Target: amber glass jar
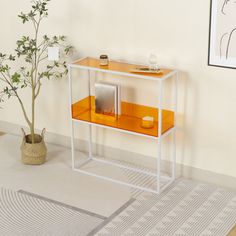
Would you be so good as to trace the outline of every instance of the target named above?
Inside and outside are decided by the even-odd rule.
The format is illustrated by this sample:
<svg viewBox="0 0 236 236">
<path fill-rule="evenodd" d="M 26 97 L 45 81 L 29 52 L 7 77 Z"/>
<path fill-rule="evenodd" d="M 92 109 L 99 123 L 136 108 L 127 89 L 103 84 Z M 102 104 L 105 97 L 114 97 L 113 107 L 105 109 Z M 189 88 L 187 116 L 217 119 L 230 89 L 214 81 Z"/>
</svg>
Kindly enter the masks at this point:
<svg viewBox="0 0 236 236">
<path fill-rule="evenodd" d="M 107 66 L 109 64 L 109 60 L 107 55 L 101 55 L 100 58 L 100 65 L 103 66 Z"/>
</svg>

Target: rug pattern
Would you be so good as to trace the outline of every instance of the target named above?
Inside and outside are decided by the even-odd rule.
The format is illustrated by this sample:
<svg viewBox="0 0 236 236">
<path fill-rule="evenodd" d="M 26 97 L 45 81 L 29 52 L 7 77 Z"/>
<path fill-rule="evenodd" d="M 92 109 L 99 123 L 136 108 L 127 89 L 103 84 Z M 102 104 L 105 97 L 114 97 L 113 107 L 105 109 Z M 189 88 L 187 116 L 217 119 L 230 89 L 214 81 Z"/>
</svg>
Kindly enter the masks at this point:
<svg viewBox="0 0 236 236">
<path fill-rule="evenodd" d="M 3 236 L 84 236 L 88 234 L 105 220 L 101 217 L 81 211 L 67 207 L 58 204 L 25 194 L 10 190 L 1 188 L 0 201 L 0 235 Z"/>
<path fill-rule="evenodd" d="M 132 198 L 125 204 L 108 218 L 80 209 L 70 206 L 30 193 L 23 191 L 17 192 L 2 188 L 0 194 L 0 236 L 91 236 L 95 235 L 102 236 L 144 236 L 148 235 L 153 236 L 170 236 L 174 235 L 183 236 L 226 236 L 236 223 L 236 192 L 214 186 L 180 178 L 159 195 L 143 192 L 133 192 L 136 198 Z"/>
<path fill-rule="evenodd" d="M 184 179 L 178 179 L 173 185 L 160 195 L 145 193 L 140 194 L 134 202 L 96 234 L 99 236 L 118 236 L 122 235 L 133 236 L 144 236 L 146 235 L 155 236 L 159 235 L 164 236 L 182 235 L 189 236 L 197 236 L 201 235 L 210 236 L 225 236 L 236 223 L 236 193 L 232 191 L 206 184 L 199 183 Z"/>
</svg>

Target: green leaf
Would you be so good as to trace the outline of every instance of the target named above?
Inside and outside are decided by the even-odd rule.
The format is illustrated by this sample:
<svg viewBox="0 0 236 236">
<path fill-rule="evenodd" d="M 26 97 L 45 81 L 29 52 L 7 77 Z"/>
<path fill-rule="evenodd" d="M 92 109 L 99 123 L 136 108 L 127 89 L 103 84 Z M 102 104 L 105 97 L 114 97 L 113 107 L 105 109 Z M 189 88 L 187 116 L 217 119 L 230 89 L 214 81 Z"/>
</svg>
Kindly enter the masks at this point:
<svg viewBox="0 0 236 236">
<path fill-rule="evenodd" d="M 11 61 L 15 61 L 15 56 L 14 56 L 10 54 L 8 59 Z"/>
<path fill-rule="evenodd" d="M 29 18 L 26 14 L 22 13 L 19 15 L 17 16 L 22 19 L 23 24 L 28 21 L 29 21 Z"/>
<path fill-rule="evenodd" d="M 8 93 L 9 90 L 8 87 L 5 87 L 3 91 L 4 93 Z"/>
<path fill-rule="evenodd" d="M 49 37 L 46 35 L 44 35 L 43 38 L 45 41 L 49 41 Z"/>
<path fill-rule="evenodd" d="M 13 74 L 11 78 L 12 82 L 15 83 L 19 83 L 20 81 L 21 75 L 16 72 L 16 73 Z"/>
<path fill-rule="evenodd" d="M 0 53 L 0 58 L 5 59 L 6 55 L 7 54 Z"/>
<path fill-rule="evenodd" d="M 62 35 L 63 36 L 59 36 L 59 40 L 64 41 L 66 40 L 66 36 Z"/>
<path fill-rule="evenodd" d="M 74 48 L 74 47 L 70 45 L 67 45 L 64 50 L 67 56 L 70 52 L 72 52 Z"/>
<path fill-rule="evenodd" d="M 7 65 L 3 66 L 0 67 L 0 72 L 3 72 L 4 73 L 9 71 L 10 69 L 11 68 Z"/>
</svg>

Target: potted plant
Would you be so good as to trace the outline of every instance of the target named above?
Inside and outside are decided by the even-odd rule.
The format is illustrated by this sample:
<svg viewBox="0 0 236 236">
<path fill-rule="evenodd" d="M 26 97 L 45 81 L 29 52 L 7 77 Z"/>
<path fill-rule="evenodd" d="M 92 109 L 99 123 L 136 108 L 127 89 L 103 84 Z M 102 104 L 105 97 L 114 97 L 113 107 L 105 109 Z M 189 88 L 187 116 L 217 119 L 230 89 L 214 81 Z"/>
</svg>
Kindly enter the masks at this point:
<svg viewBox="0 0 236 236">
<path fill-rule="evenodd" d="M 67 74 L 68 70 L 66 65 L 66 61 L 61 60 L 55 61 L 48 61 L 48 49 L 59 49 L 67 55 L 71 52 L 72 46 L 65 44 L 66 38 L 65 36 L 56 36 L 50 37 L 46 35 L 40 37 L 40 27 L 41 23 L 48 15 L 48 4 L 50 0 L 33 0 L 31 6 L 29 13 L 21 13 L 19 16 L 23 24 L 30 22 L 34 30 L 34 37 L 24 36 L 16 42 L 16 55 L 0 53 L 0 87 L 2 88 L 0 91 L 0 102 L 4 102 L 5 99 L 15 98 L 19 103 L 30 132 L 27 136 L 23 130 L 24 135 L 21 149 L 22 151 L 22 161 L 26 164 L 41 164 L 45 162 L 47 150 L 44 141 L 45 128 L 40 135 L 35 133 L 35 117 L 36 101 L 39 97 L 42 85 L 42 80 L 56 78 L 61 78 Z M 27 111 L 25 104 L 18 91 L 26 89 L 30 89 L 31 93 L 31 110 Z M 20 66 L 17 66 L 22 63 L 24 63 Z"/>
</svg>

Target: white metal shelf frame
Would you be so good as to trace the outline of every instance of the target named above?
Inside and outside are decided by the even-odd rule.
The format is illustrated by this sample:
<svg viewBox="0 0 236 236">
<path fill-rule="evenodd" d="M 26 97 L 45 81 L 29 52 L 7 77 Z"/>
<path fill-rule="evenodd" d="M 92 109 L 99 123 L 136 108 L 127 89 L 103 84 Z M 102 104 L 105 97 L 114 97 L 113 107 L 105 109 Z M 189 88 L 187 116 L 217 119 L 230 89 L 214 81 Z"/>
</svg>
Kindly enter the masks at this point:
<svg viewBox="0 0 236 236">
<path fill-rule="evenodd" d="M 176 176 L 176 128 L 177 108 L 178 86 L 178 70 L 173 70 L 165 76 L 159 78 L 150 76 L 140 75 L 130 73 L 115 71 L 107 70 L 100 68 L 94 68 L 92 67 L 79 65 L 79 64 L 72 63 L 68 64 L 69 90 L 69 103 L 70 107 L 71 127 L 71 147 L 72 165 L 72 169 L 75 171 L 95 177 L 105 180 L 111 181 L 115 183 L 127 186 L 141 190 L 159 194 L 163 191 L 175 180 Z M 73 120 L 72 111 L 73 100 L 72 95 L 72 78 L 71 69 L 75 68 L 88 71 L 89 89 L 89 96 L 90 94 L 90 82 L 91 80 L 90 75 L 90 71 L 101 72 L 109 74 L 118 75 L 149 80 L 154 80 L 159 83 L 158 100 L 158 137 L 151 136 L 139 133 L 129 131 L 108 126 L 102 125 L 80 120 L 74 119 Z M 144 136 L 142 137 L 151 138 L 157 140 L 157 151 L 156 174 L 148 172 L 110 161 L 106 160 L 102 160 L 93 156 L 92 151 L 92 126 L 105 128 L 135 135 Z M 115 166 L 124 169 L 144 174 L 150 176 L 154 176 L 156 179 L 157 186 L 155 190 L 148 188 L 143 187 L 121 181 L 108 177 L 103 176 L 86 171 L 79 168 L 91 161 L 95 161 Z M 162 121 L 163 99 L 163 84 L 166 79 L 174 79 L 174 127 L 162 134 Z M 89 150 L 88 159 L 81 164 L 77 169 L 75 166 L 75 159 L 74 126 L 75 122 L 87 124 L 89 127 Z M 173 134 L 172 147 L 172 160 L 171 175 L 169 178 L 161 175 L 161 162 L 162 140 L 165 137 L 169 135 L 169 134 Z M 168 181 L 161 188 L 161 180 L 164 179 Z M 80 59 L 83 60 L 84 58 Z"/>
</svg>

